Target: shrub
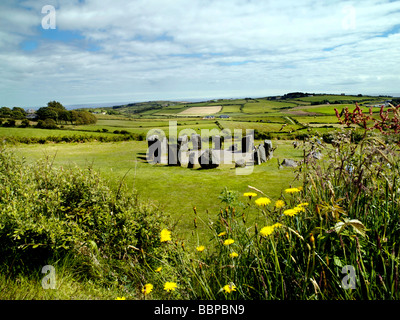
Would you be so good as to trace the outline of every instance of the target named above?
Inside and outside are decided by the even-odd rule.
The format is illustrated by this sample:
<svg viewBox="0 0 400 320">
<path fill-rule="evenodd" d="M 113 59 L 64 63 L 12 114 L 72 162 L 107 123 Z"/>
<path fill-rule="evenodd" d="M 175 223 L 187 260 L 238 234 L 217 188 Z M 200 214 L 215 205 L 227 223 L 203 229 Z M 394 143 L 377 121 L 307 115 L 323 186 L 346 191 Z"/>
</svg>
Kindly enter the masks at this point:
<svg viewBox="0 0 400 320">
<path fill-rule="evenodd" d="M 110 189 L 102 178 L 90 167 L 85 169 L 73 168 L 53 168 L 51 159 L 45 159 L 31 165 L 26 164 L 4 149 L 0 153 L 0 239 L 1 243 L 0 254 L 3 263 L 13 267 L 14 271 L 46 264 L 49 259 L 62 258 L 68 255 L 83 258 L 93 267 L 98 267 L 99 261 L 106 259 L 110 261 L 121 259 L 127 255 L 135 255 L 137 251 L 131 248 L 141 249 L 151 252 L 159 245 L 158 236 L 162 224 L 166 222 L 167 217 L 153 205 L 140 203 L 136 197 L 128 194 L 122 185 L 118 191 Z"/>
</svg>

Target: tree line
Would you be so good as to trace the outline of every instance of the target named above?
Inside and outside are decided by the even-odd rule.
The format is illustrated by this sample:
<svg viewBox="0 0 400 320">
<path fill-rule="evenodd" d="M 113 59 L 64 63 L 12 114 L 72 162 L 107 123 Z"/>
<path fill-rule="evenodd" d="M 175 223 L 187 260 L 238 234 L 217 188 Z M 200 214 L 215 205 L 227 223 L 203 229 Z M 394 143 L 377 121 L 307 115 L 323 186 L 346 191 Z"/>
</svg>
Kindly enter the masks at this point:
<svg viewBox="0 0 400 320">
<path fill-rule="evenodd" d="M 44 123 L 57 125 L 68 124 L 83 125 L 92 124 L 96 124 L 97 120 L 96 116 L 91 113 L 87 111 L 67 110 L 60 102 L 52 101 L 47 104 L 47 107 L 39 108 L 36 112 L 39 122 L 43 121 Z"/>
</svg>

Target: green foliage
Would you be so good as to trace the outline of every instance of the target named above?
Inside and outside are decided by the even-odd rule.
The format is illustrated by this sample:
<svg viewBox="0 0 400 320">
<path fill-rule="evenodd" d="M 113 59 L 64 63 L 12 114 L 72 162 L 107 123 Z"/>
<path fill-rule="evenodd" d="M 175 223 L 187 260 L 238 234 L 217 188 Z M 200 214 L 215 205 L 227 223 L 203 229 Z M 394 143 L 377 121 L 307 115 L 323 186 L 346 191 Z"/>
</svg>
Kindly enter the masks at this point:
<svg viewBox="0 0 400 320">
<path fill-rule="evenodd" d="M 51 159 L 43 160 L 29 166 L 4 149 L 0 153 L 0 240 L 2 244 L 0 249 L 1 265 L 10 268 L 9 272 L 16 272 L 46 264 L 48 260 L 72 256 L 85 262 L 92 269 L 99 270 L 103 261 L 112 264 L 112 260 L 119 260 L 136 253 L 131 248 L 139 248 L 150 252 L 158 246 L 157 236 L 162 224 L 166 222 L 167 217 L 151 204 L 146 205 L 139 202 L 136 197 L 128 193 L 123 185 L 116 191 L 112 190 L 92 168 L 81 169 L 77 168 L 53 168 Z"/>
</svg>

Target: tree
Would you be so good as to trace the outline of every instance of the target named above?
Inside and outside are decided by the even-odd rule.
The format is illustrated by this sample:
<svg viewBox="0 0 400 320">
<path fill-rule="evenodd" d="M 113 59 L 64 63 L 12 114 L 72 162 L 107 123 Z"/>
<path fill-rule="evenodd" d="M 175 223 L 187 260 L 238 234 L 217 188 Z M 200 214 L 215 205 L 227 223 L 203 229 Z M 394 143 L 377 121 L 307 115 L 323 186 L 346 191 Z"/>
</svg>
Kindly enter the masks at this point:
<svg viewBox="0 0 400 320">
<path fill-rule="evenodd" d="M 60 102 L 54 101 L 50 101 L 49 103 L 48 101 L 47 107 L 52 108 L 58 110 L 66 110 L 66 109 Z"/>
<path fill-rule="evenodd" d="M 10 108 L 6 107 L 1 107 L 0 110 L 0 117 L 4 118 L 8 118 L 11 117 L 12 113 L 12 110 Z"/>
<path fill-rule="evenodd" d="M 41 107 L 36 111 L 37 117 L 38 115 L 39 120 L 51 119 L 55 120 L 58 118 L 58 114 L 53 108 L 45 107 Z"/>
</svg>

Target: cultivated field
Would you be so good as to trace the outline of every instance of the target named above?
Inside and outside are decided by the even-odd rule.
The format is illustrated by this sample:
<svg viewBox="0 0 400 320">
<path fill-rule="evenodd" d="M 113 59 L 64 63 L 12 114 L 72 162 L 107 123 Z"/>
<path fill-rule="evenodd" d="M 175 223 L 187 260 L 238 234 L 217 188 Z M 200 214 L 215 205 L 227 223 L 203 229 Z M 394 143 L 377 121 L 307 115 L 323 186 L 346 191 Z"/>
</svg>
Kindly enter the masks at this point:
<svg viewBox="0 0 400 320">
<path fill-rule="evenodd" d="M 222 107 L 223 106 L 206 106 L 204 107 L 192 107 L 183 111 L 181 111 L 178 115 L 182 116 L 186 116 L 190 115 L 195 116 L 199 116 L 212 115 L 217 113 L 221 111 Z"/>
</svg>

